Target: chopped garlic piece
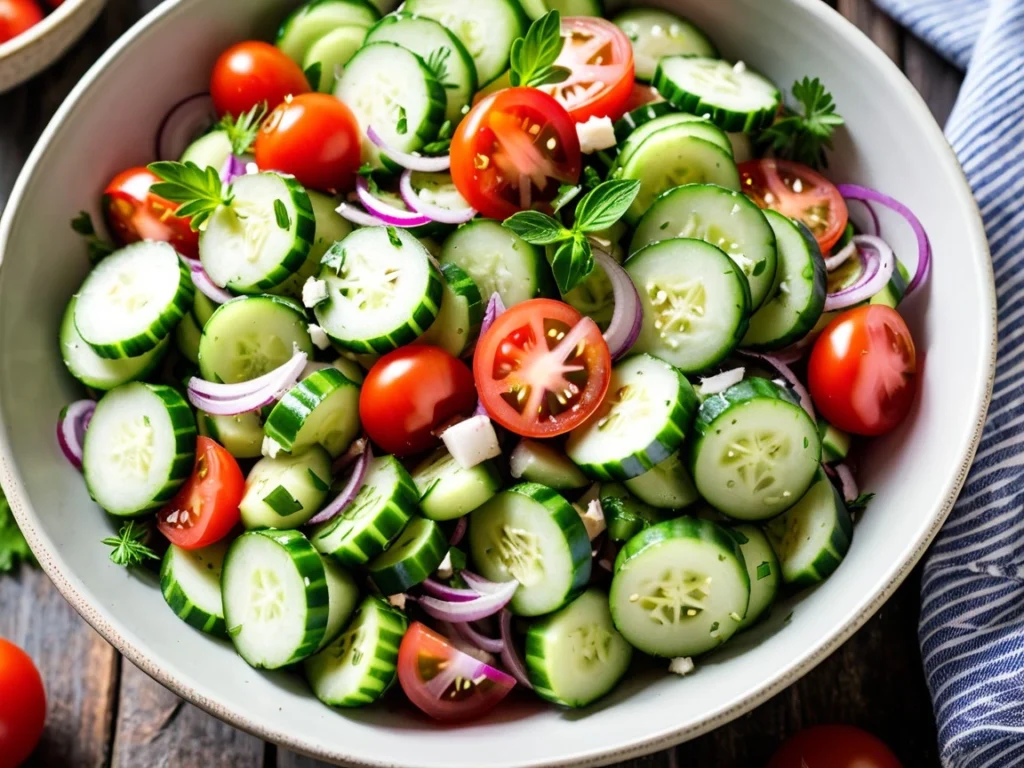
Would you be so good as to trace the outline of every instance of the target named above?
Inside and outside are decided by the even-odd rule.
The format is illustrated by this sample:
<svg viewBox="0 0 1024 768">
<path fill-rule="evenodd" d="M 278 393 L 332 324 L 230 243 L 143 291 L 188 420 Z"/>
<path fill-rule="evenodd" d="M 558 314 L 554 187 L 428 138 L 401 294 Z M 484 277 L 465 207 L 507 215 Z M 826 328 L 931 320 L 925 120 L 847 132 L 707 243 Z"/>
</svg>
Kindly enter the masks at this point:
<svg viewBox="0 0 1024 768">
<path fill-rule="evenodd" d="M 684 676 L 690 673 L 694 670 L 695 665 L 690 657 L 678 657 L 672 659 L 669 665 L 669 671 L 680 676 Z"/>
<path fill-rule="evenodd" d="M 589 154 L 613 147 L 617 144 L 613 123 L 609 117 L 591 117 L 586 123 L 577 123 L 576 127 L 581 147 L 581 152 Z"/>
</svg>

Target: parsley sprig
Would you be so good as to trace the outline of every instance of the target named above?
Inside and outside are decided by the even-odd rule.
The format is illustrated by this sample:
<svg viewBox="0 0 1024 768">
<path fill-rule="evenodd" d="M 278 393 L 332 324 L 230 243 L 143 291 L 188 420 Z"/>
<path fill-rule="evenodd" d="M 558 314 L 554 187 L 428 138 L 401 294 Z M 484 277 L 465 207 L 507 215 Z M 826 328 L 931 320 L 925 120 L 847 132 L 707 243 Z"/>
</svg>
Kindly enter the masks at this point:
<svg viewBox="0 0 1024 768">
<path fill-rule="evenodd" d="M 522 211 L 505 220 L 503 225 L 531 244 L 540 245 L 559 245 L 551 259 L 551 267 L 560 291 L 564 294 L 572 290 L 592 272 L 594 264 L 592 249 L 588 234 L 608 229 L 622 217 L 635 200 L 640 188 L 640 182 L 636 180 L 610 180 L 600 184 L 580 200 L 576 208 L 574 225 L 569 229 L 553 217 L 538 211 Z"/>
<path fill-rule="evenodd" d="M 231 206 L 233 199 L 230 185 L 225 188 L 217 170 L 211 167 L 204 169 L 190 161 L 184 163 L 165 161 L 151 163 L 148 168 L 163 181 L 152 186 L 153 193 L 172 202 L 181 203 L 175 214 L 180 217 L 191 217 L 191 228 L 198 231 L 219 206 Z"/>
<path fill-rule="evenodd" d="M 128 568 L 137 566 L 150 559 L 156 560 L 160 557 L 145 543 L 150 533 L 149 529 L 133 520 L 129 520 L 122 525 L 117 536 L 105 538 L 101 542 L 113 548 L 110 554 L 110 559 L 114 564 Z"/>
<path fill-rule="evenodd" d="M 35 564 L 34 558 L 23 536 L 16 523 L 5 495 L 0 490 L 0 574 L 11 572 L 22 562 Z"/>
<path fill-rule="evenodd" d="M 224 116 L 216 127 L 227 132 L 231 144 L 233 154 L 240 156 L 250 153 L 262 123 L 267 113 L 267 104 L 262 102 L 236 117 L 229 114 Z"/>
<path fill-rule="evenodd" d="M 458 85 L 449 80 L 449 75 L 448 62 L 452 53 L 451 47 L 442 46 L 430 53 L 425 62 L 426 66 L 431 72 L 439 83 L 446 89 L 450 90 L 458 88 Z"/>
<path fill-rule="evenodd" d="M 570 73 L 567 68 L 554 66 L 562 50 L 564 43 L 561 33 L 561 22 L 559 12 L 554 10 L 532 23 L 525 37 L 517 38 L 513 43 L 511 50 L 511 66 L 510 79 L 511 85 L 533 87 L 561 82 L 567 79 Z"/>
<path fill-rule="evenodd" d="M 90 213 L 83 211 L 71 221 L 71 228 L 85 239 L 90 262 L 94 265 L 115 251 L 116 247 L 111 243 L 99 237 L 96 231 Z"/>
<path fill-rule="evenodd" d="M 833 96 L 825 88 L 818 78 L 811 79 L 806 76 L 803 80 L 795 82 L 792 89 L 793 96 L 800 104 L 796 110 L 786 109 L 785 114 L 761 134 L 761 142 L 778 157 L 803 163 L 814 168 L 828 167 L 826 149 L 832 149 L 832 135 L 837 127 L 844 124 L 844 119 L 837 113 Z"/>
</svg>

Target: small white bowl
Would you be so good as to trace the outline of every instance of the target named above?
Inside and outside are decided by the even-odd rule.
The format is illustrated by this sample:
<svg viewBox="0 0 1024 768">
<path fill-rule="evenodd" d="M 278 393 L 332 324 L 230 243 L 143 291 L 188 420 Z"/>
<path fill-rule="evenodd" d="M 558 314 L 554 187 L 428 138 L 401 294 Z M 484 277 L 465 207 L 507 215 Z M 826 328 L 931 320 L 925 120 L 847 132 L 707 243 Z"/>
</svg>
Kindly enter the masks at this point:
<svg viewBox="0 0 1024 768">
<path fill-rule="evenodd" d="M 88 497 L 82 478 L 62 457 L 53 433 L 60 407 L 83 394 L 62 368 L 56 339 L 62 310 L 88 269 L 84 245 L 66 224 L 80 209 L 93 209 L 106 181 L 123 168 L 151 161 L 155 132 L 166 110 L 183 96 L 205 89 L 215 57 L 230 43 L 252 36 L 268 37 L 289 7 L 280 0 L 170 0 L 118 41 L 83 79 L 44 133 L 15 186 L 0 228 L 0 478 L 36 556 L 67 600 L 131 661 L 182 696 L 238 727 L 318 758 L 350 765 L 413 768 L 500 768 L 605 764 L 667 747 L 732 720 L 790 684 L 832 652 L 883 604 L 919 559 L 954 503 L 976 449 L 991 391 L 996 350 L 993 278 L 983 227 L 958 163 L 919 95 L 883 53 L 821 0 L 660 0 L 704 27 L 726 55 L 748 61 L 785 87 L 807 74 L 823 78 L 847 121 L 832 158 L 831 177 L 876 187 L 903 201 L 919 214 L 934 243 L 935 267 L 931 281 L 901 308 L 915 335 L 920 357 L 921 393 L 905 425 L 873 444 L 862 465 L 861 482 L 878 495 L 859 523 L 848 558 L 828 582 L 776 607 L 770 619 L 697 664 L 695 673 L 683 679 L 658 671 L 639 672 L 591 709 L 571 713 L 518 697 L 487 718 L 458 729 L 440 727 L 394 704 L 340 713 L 320 705 L 297 675 L 258 673 L 237 657 L 229 644 L 214 641 L 183 624 L 165 605 L 151 578 L 110 565 L 100 541 L 112 527 Z M 916 249 L 909 231 L 888 215 L 882 222 L 900 258 L 912 260 Z"/>
<path fill-rule="evenodd" d="M 28 80 L 55 62 L 77 41 L 97 17 L 105 4 L 106 0 L 66 0 L 61 5 L 50 13 L 41 21 L 23 33 L 0 45 L 0 94 Z"/>
</svg>

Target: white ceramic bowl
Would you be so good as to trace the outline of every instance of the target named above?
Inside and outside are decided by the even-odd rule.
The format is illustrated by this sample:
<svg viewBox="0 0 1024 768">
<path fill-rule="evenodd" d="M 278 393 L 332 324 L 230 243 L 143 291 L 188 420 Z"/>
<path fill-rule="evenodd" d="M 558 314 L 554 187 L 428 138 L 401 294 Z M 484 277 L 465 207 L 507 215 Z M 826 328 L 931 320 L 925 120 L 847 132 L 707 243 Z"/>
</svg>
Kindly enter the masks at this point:
<svg viewBox="0 0 1024 768">
<path fill-rule="evenodd" d="M 806 74 L 821 75 L 849 123 L 834 153 L 831 175 L 883 189 L 917 210 L 934 243 L 936 264 L 931 282 L 904 307 L 919 348 L 922 391 L 911 416 L 900 430 L 875 444 L 862 469 L 863 486 L 878 495 L 859 525 L 848 558 L 827 584 L 777 608 L 771 620 L 706 659 L 685 679 L 653 672 L 635 675 L 606 700 L 583 712 L 564 712 L 523 699 L 472 725 L 455 730 L 439 727 L 405 711 L 378 707 L 339 714 L 317 703 L 297 676 L 259 673 L 245 665 L 227 644 L 213 641 L 182 624 L 164 604 L 151 579 L 112 566 L 100 542 L 111 526 L 89 499 L 81 478 L 62 458 L 53 433 L 61 405 L 82 395 L 61 367 L 56 341 L 60 312 L 88 269 L 83 245 L 66 224 L 78 210 L 92 208 L 107 179 L 122 168 L 151 160 L 154 131 L 168 106 L 205 86 L 214 58 L 230 43 L 252 35 L 269 35 L 287 9 L 281 0 L 178 0 L 166 3 L 118 42 L 80 83 L 45 132 L 17 184 L 0 228 L 0 411 L 0 478 L 35 553 L 61 592 L 97 630 L 142 669 L 192 702 L 243 729 L 305 753 L 346 764 L 430 768 L 597 765 L 661 749 L 726 723 L 793 682 L 826 656 L 876 611 L 919 559 L 953 503 L 975 450 L 990 393 L 995 351 L 993 280 L 982 225 L 957 163 L 922 100 L 891 62 L 860 33 L 820 0 L 661 0 L 705 27 L 727 55 L 745 59 L 785 86 Z M 915 252 L 910 234 L 887 218 L 897 252 L 906 259 Z"/>
<path fill-rule="evenodd" d="M 96 18 L 107 0 L 66 0 L 60 6 L 24 33 L 0 45 L 0 94 L 28 80 L 55 62 L 77 41 Z"/>
</svg>

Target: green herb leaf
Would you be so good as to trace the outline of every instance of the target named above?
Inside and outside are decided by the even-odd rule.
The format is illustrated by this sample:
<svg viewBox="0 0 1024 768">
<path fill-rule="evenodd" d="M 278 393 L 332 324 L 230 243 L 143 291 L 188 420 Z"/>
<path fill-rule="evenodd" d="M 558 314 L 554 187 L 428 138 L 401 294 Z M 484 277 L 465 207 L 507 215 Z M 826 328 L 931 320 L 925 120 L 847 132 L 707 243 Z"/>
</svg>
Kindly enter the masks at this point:
<svg viewBox="0 0 1024 768">
<path fill-rule="evenodd" d="M 454 127 L 451 120 L 446 120 L 442 125 L 438 132 L 438 140 L 450 140 L 454 134 Z"/>
<path fill-rule="evenodd" d="M 853 501 L 847 502 L 847 510 L 851 512 L 864 510 L 875 496 L 875 493 L 862 493 L 855 499 Z"/>
<path fill-rule="evenodd" d="M 115 245 L 99 237 L 96 233 L 90 214 L 83 210 L 78 216 L 71 220 L 71 227 L 77 233 L 83 236 L 86 242 L 87 251 L 90 262 L 94 265 L 116 250 Z"/>
<path fill-rule="evenodd" d="M 766 261 L 763 259 L 756 263 L 751 271 L 751 276 L 755 277 L 759 276 L 763 273 L 766 268 Z"/>
<path fill-rule="evenodd" d="M 138 566 L 148 559 L 158 560 L 159 556 L 149 547 L 145 543 L 150 534 L 150 529 L 134 520 L 129 520 L 122 525 L 117 536 L 103 539 L 102 543 L 113 548 L 110 554 L 110 559 L 114 564 L 128 568 Z"/>
<path fill-rule="evenodd" d="M 184 163 L 164 161 L 150 164 L 147 168 L 163 181 L 152 185 L 152 192 L 172 202 L 181 203 L 175 214 L 181 217 L 191 217 L 191 226 L 193 230 L 198 230 L 220 206 L 230 206 L 233 200 L 229 187 L 226 191 L 216 168 L 201 169 L 191 161 Z"/>
<path fill-rule="evenodd" d="M 641 183 L 637 180 L 611 180 L 598 185 L 581 200 L 576 210 L 576 222 L 575 229 L 582 232 L 593 232 L 607 229 L 621 219 L 637 197 Z"/>
<path fill-rule="evenodd" d="M 398 111 L 399 116 L 396 126 L 396 133 L 399 135 L 406 135 L 408 132 L 408 124 L 406 111 L 403 106 L 399 106 Z"/>
<path fill-rule="evenodd" d="M 737 529 L 729 529 L 734 539 L 740 544 L 744 544 L 749 543 L 749 538 L 741 531 Z"/>
<path fill-rule="evenodd" d="M 357 175 L 368 177 L 372 176 L 376 169 L 372 164 L 368 163 L 364 163 L 357 171 Z"/>
<path fill-rule="evenodd" d="M 287 209 L 283 201 L 279 199 L 275 199 L 274 204 L 274 211 L 277 225 L 280 229 L 288 231 L 291 227 L 291 219 Z"/>
<path fill-rule="evenodd" d="M 0 490 L 0 574 L 11 572 L 22 562 L 34 565 L 36 562 L 21 532 L 16 523 L 5 495 Z"/>
<path fill-rule="evenodd" d="M 452 52 L 449 47 L 443 46 L 431 52 L 424 63 L 434 76 L 437 81 L 446 89 L 457 89 L 458 85 L 449 81 L 448 61 Z"/>
<path fill-rule="evenodd" d="M 757 581 L 759 581 L 770 576 L 772 572 L 771 564 L 766 561 L 759 564 L 756 570 Z"/>
<path fill-rule="evenodd" d="M 568 70 L 554 66 L 562 50 L 564 43 L 561 32 L 561 20 L 559 12 L 554 10 L 532 23 L 525 37 L 514 40 L 511 51 L 511 64 L 510 81 L 513 86 L 524 86 L 535 87 L 539 85 L 564 81 L 569 75 Z"/>
<path fill-rule="evenodd" d="M 463 571 L 467 566 L 467 556 L 465 552 L 457 547 L 451 547 L 449 551 L 450 559 L 452 566 L 454 572 Z"/>
<path fill-rule="evenodd" d="M 563 295 L 571 291 L 591 273 L 594 265 L 594 261 L 590 243 L 585 236 L 576 232 L 571 240 L 560 245 L 551 258 L 552 271 L 560 291 Z"/>
<path fill-rule="evenodd" d="M 234 626 L 227 629 L 227 634 L 232 638 L 237 637 L 241 632 L 243 628 L 243 624 L 239 624 Z"/>
<path fill-rule="evenodd" d="M 448 154 L 450 150 L 451 142 L 450 140 L 441 140 L 429 143 L 424 146 L 422 152 L 426 155 L 436 156 Z"/>
<path fill-rule="evenodd" d="M 308 468 L 308 472 L 311 482 L 316 489 L 322 492 L 327 492 L 329 489 L 329 484 L 321 478 L 310 468 Z"/>
<path fill-rule="evenodd" d="M 398 234 L 397 229 L 393 226 L 387 226 L 386 230 L 388 238 L 392 246 L 399 248 L 403 247 L 403 243 Z"/>
<path fill-rule="evenodd" d="M 316 61 L 304 70 L 304 74 L 313 91 L 318 91 L 320 88 L 322 73 L 322 62 Z"/>
<path fill-rule="evenodd" d="M 303 506 L 284 486 L 278 485 L 273 491 L 262 499 L 278 516 L 286 517 L 302 510 Z"/>
<path fill-rule="evenodd" d="M 825 88 L 818 78 L 811 79 L 806 76 L 803 80 L 795 82 L 792 88 L 792 95 L 799 103 L 798 110 L 786 109 L 783 116 L 761 134 L 759 144 L 765 149 L 770 149 L 776 156 L 805 164 L 814 168 L 828 167 L 826 149 L 832 149 L 832 136 L 836 128 L 845 122 L 837 112 L 833 97 Z"/>
<path fill-rule="evenodd" d="M 345 261 L 346 255 L 345 249 L 341 242 L 336 242 L 325 254 L 321 260 L 321 265 L 329 268 L 335 271 L 335 273 L 340 274 L 340 270 Z"/>
<path fill-rule="evenodd" d="M 551 204 L 556 214 L 559 211 L 574 200 L 582 191 L 582 186 L 578 185 L 561 185 L 556 196 Z"/>
<path fill-rule="evenodd" d="M 600 174 L 593 166 L 588 165 L 583 168 L 583 178 L 582 182 L 583 186 L 592 189 L 600 185 L 603 181 Z"/>
<path fill-rule="evenodd" d="M 227 132 L 231 144 L 233 154 L 240 156 L 250 153 L 262 123 L 267 114 L 267 102 L 261 102 L 237 117 L 230 115 L 225 115 L 216 127 Z M 313 86 L 315 90 L 319 86 Z"/>
<path fill-rule="evenodd" d="M 554 218 L 538 211 L 523 211 L 515 214 L 504 221 L 503 226 L 509 229 L 531 244 L 540 245 L 546 245 L 570 239 L 573 231 L 567 229 Z"/>
</svg>

